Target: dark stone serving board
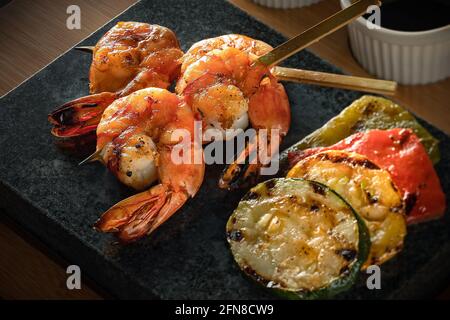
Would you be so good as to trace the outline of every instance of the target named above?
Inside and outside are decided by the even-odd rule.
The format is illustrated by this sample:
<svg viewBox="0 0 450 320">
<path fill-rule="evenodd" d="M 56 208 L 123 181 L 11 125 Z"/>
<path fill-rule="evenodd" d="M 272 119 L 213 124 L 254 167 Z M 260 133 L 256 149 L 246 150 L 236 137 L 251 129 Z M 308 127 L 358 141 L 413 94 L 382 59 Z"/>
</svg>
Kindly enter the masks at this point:
<svg viewBox="0 0 450 320">
<path fill-rule="evenodd" d="M 207 168 L 205 180 L 199 194 L 151 236 L 130 246 L 117 245 L 112 235 L 101 234 L 92 229 L 93 224 L 104 210 L 131 193 L 117 182 L 108 171 L 99 164 L 77 167 L 79 158 L 63 152 L 55 146 L 46 115 L 61 103 L 88 94 L 88 70 L 91 56 L 71 50 L 0 100 L 0 208 L 19 225 L 42 241 L 53 251 L 71 263 L 79 265 L 83 271 L 114 296 L 122 298 L 204 299 L 274 298 L 271 294 L 248 281 L 234 264 L 225 239 L 225 223 L 244 192 L 226 192 L 216 187 L 221 166 L 211 166 Z M 369 291 L 365 287 L 364 275 L 359 283 L 341 298 L 408 298 L 429 297 L 448 282 L 450 271 L 450 217 L 447 213 L 444 219 L 410 227 L 405 248 L 397 258 L 382 266 L 382 290 Z M 93 45 L 102 34 L 120 20 L 130 20 L 154 23 L 169 27 L 176 32 L 185 49 L 200 39 L 230 33 L 243 33 L 275 45 L 284 41 L 283 37 L 228 3 L 218 0 L 198 0 L 184 1 L 168 0 L 150 1 L 144 0 L 134 6 L 84 41 L 83 45 Z M 286 84 L 292 108 L 292 128 L 284 143 L 285 148 L 320 126 L 361 95 L 360 93 L 295 84 Z M 450 148 L 448 136 L 429 125 L 425 125 L 441 142 L 442 159 L 437 169 L 446 193 L 450 191 Z M 336 68 L 307 51 L 303 51 L 288 61 L 286 65 L 319 71 L 340 72 Z"/>
</svg>

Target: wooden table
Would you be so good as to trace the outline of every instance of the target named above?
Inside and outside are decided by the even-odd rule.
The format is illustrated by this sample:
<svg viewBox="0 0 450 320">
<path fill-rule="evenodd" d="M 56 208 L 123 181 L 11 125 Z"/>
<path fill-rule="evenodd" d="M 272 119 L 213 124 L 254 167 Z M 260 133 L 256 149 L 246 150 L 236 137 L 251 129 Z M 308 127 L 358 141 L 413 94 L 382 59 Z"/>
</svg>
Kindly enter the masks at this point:
<svg viewBox="0 0 450 320">
<path fill-rule="evenodd" d="M 52 0 L 14 0 L 0 10 L 0 96 L 12 89 L 131 5 L 137 0 L 61 0 L 57 2 Z M 17 228 L 8 221 L 0 221 L 0 297 L 8 299 L 27 298 L 90 298 L 95 299 L 107 297 L 93 282 L 83 277 L 83 291 L 70 291 L 66 289 L 66 268 L 69 263 L 60 257 L 55 256 L 36 239 Z M 248 0 L 229 0 L 235 5 L 241 8 L 261 21 L 289 37 L 293 36 L 324 18 L 339 10 L 338 0 L 326 0 L 312 6 L 300 9 L 280 10 L 269 9 L 257 5 Z M 446 132 L 450 132 L 450 120 L 445 116 L 450 110 L 448 95 L 450 88 L 450 78 L 432 85 L 416 86 L 401 86 L 395 100 Z M 310 47 L 313 52 L 351 74 L 362 76 L 369 76 L 353 58 L 348 45 L 348 38 L 345 30 L 340 30 Z M 66 25 L 66 8 L 72 4 L 80 5 L 82 17 L 82 30 L 67 30 Z M 450 289 L 440 297 L 447 299 L 450 295 Z"/>
</svg>

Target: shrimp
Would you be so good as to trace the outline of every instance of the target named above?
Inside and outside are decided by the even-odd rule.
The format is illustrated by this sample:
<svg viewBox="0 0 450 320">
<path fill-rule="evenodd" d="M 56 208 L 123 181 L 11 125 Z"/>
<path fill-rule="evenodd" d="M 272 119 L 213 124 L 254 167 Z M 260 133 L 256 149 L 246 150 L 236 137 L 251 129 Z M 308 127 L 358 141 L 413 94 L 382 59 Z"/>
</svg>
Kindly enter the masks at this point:
<svg viewBox="0 0 450 320">
<path fill-rule="evenodd" d="M 183 96 L 186 102 L 192 109 L 196 118 L 202 120 L 205 131 L 203 138 L 204 142 L 209 142 L 210 137 L 227 140 L 235 136 L 238 131 L 229 129 L 245 129 L 250 125 L 257 131 L 256 138 L 249 142 L 233 163 L 226 168 L 219 182 L 220 188 L 230 188 L 242 185 L 258 175 L 259 171 L 263 164 L 260 160 L 261 155 L 271 158 L 278 149 L 279 143 L 289 130 L 290 122 L 290 105 L 284 88 L 276 79 L 267 68 L 259 64 L 254 63 L 258 56 L 269 52 L 272 48 L 263 42 L 239 35 L 226 35 L 220 37 L 207 39 L 193 45 L 182 58 L 181 75 L 176 86 L 177 93 Z M 257 143 L 265 140 L 261 129 L 267 129 L 266 139 L 274 136 L 265 143 Z M 257 162 L 248 160 L 258 152 Z"/>
<path fill-rule="evenodd" d="M 223 35 L 218 37 L 205 39 L 194 44 L 184 55 L 181 60 L 182 60 L 181 73 L 184 73 L 187 67 L 195 62 L 214 49 L 225 49 L 231 47 L 252 55 L 258 57 L 263 55 L 271 51 L 273 47 L 266 43 L 243 35 L 235 34 L 229 34 L 227 35 Z"/>
<path fill-rule="evenodd" d="M 136 240 L 153 231 L 177 211 L 186 201 L 197 193 L 203 180 L 204 166 L 201 143 L 195 143 L 194 119 L 191 109 L 176 95 L 164 89 L 156 88 L 146 88 L 114 101 L 104 112 L 97 129 L 97 157 L 124 184 L 140 191 L 146 190 L 118 203 L 105 212 L 96 224 L 96 228 L 103 232 L 115 232 L 121 241 L 128 242 Z M 186 159 L 180 162 L 175 156 L 182 153 Z M 177 130 L 181 130 L 182 135 L 172 136 Z M 158 184 L 151 186 L 158 180 Z"/>
<path fill-rule="evenodd" d="M 126 96 L 137 90 L 149 87 L 166 88 L 178 77 L 181 64 L 179 60 L 183 55 L 176 37 L 172 31 L 162 26 L 135 22 L 119 22 L 101 38 L 94 48 L 92 62 L 89 74 L 90 85 L 89 86 L 91 95 L 74 100 L 63 105 L 49 115 L 49 120 L 54 126 L 52 133 L 59 137 L 72 137 L 86 134 L 95 130 L 103 112 L 108 105 L 118 98 Z"/>
</svg>

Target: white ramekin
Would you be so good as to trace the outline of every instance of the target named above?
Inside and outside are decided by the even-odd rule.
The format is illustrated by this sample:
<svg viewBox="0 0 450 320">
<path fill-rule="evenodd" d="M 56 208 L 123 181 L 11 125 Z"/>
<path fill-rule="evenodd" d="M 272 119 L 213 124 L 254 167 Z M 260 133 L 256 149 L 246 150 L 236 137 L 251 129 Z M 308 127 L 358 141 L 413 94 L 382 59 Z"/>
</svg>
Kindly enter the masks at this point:
<svg viewBox="0 0 450 320">
<path fill-rule="evenodd" d="M 396 81 L 401 84 L 412 85 L 432 83 L 450 77 L 450 25 L 426 31 L 416 32 L 409 32 L 397 31 L 385 28 L 373 29 L 368 28 L 367 25 L 372 23 L 361 17 L 348 26 L 351 49 L 358 62 L 370 73 L 379 78 Z M 339 0 L 343 9 L 350 5 L 351 0 Z"/>
<path fill-rule="evenodd" d="M 286 9 L 293 8 L 297 8 L 310 5 L 318 2 L 322 0 L 254 0 L 252 1 L 256 3 L 267 7 L 276 8 Z"/>
</svg>

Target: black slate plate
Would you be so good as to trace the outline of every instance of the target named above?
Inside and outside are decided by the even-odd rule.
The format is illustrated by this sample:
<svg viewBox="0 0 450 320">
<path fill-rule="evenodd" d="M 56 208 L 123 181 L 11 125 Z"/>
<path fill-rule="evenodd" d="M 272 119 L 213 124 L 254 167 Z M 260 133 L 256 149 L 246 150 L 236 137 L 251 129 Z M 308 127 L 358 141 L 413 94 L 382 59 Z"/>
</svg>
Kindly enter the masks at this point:
<svg viewBox="0 0 450 320">
<path fill-rule="evenodd" d="M 63 153 L 55 146 L 46 117 L 49 112 L 64 102 L 88 93 L 88 72 L 90 57 L 75 51 L 69 51 L 25 83 L 0 100 L 0 206 L 15 221 L 69 261 L 80 266 L 82 270 L 115 296 L 125 298 L 222 298 L 227 299 L 250 298 L 273 298 L 270 294 L 246 280 L 234 264 L 225 239 L 225 223 L 243 192 L 228 193 L 215 187 L 221 166 L 208 167 L 203 187 L 197 196 L 150 237 L 126 248 L 116 244 L 113 236 L 96 233 L 91 227 L 102 211 L 131 193 L 122 186 L 101 165 L 77 166 L 78 159 Z M 450 273 L 450 218 L 448 213 L 444 219 L 411 227 L 404 250 L 397 258 L 382 266 L 382 289 L 373 291 L 366 290 L 364 279 L 342 298 L 386 298 L 427 297 L 446 284 Z M 84 41 L 83 45 L 94 44 L 102 34 L 119 20 L 133 20 L 160 24 L 175 30 L 185 50 L 194 42 L 204 38 L 229 33 L 242 33 L 265 41 L 273 45 L 283 42 L 283 37 L 226 2 L 215 0 L 203 1 L 145 0 L 139 3 Z M 362 94 L 359 93 L 293 84 L 286 85 L 292 108 L 292 128 L 283 145 L 289 146 L 320 126 Z M 441 140 L 442 160 L 437 168 L 447 195 L 450 188 L 450 150 L 448 136 L 427 124 L 433 134 Z M 336 68 L 307 51 L 303 51 L 285 64 L 292 66 L 319 71 L 340 72 Z"/>
</svg>

